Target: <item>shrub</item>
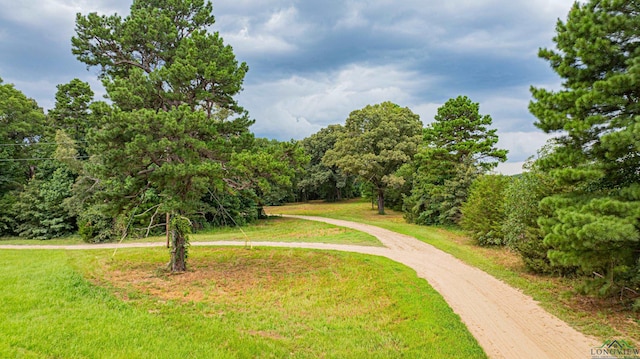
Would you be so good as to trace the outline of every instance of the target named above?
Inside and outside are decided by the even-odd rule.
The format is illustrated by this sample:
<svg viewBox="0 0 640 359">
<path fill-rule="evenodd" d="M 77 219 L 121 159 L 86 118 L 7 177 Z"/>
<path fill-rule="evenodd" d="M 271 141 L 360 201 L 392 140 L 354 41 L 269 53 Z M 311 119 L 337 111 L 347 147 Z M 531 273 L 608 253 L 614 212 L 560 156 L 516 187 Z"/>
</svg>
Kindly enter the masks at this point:
<svg viewBox="0 0 640 359">
<path fill-rule="evenodd" d="M 106 242 L 112 240 L 114 235 L 113 220 L 110 216 L 104 214 L 103 208 L 99 205 L 94 205 L 79 215 L 78 220 L 79 233 L 84 241 L 88 243 L 97 243 Z"/>
<path fill-rule="evenodd" d="M 506 244 L 519 253 L 522 258 L 527 269 L 536 273 L 553 274 L 566 274 L 574 270 L 571 268 L 552 264 L 547 255 L 550 246 L 544 243 L 544 234 L 538 223 L 541 212 L 539 205 L 541 199 L 558 191 L 558 186 L 549 174 L 534 169 L 529 172 L 525 172 L 510 183 L 505 192 L 505 207 L 506 217 L 502 228 Z"/>
<path fill-rule="evenodd" d="M 462 228 L 470 232 L 471 236 L 481 245 L 501 245 L 505 244 L 502 228 L 503 223 L 506 217 L 504 206 L 504 198 L 505 190 L 511 180 L 509 177 L 501 175 L 484 175 L 477 178 L 471 185 L 468 200 L 461 207 L 462 217 L 460 224 Z"/>
</svg>

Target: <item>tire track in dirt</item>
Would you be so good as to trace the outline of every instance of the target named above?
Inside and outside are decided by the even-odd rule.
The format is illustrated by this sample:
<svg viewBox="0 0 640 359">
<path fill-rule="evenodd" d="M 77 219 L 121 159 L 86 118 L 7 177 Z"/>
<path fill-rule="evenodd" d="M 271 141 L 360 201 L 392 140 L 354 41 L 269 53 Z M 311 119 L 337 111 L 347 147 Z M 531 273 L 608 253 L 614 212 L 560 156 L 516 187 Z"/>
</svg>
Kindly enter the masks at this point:
<svg viewBox="0 0 640 359">
<path fill-rule="evenodd" d="M 426 279 L 432 287 L 438 291 L 466 325 L 490 358 L 561 358 L 565 359 L 590 358 L 590 349 L 600 345 L 597 341 L 582 334 L 543 309 L 530 297 L 476 268 L 466 264 L 451 255 L 412 237 L 371 225 L 322 217 L 283 215 L 287 217 L 318 221 L 362 231 L 378 238 L 385 247 L 376 247 L 315 243 L 268 242 L 252 242 L 252 246 L 289 247 L 328 250 L 336 250 L 383 256 L 408 266 L 415 270 L 419 277 Z M 0 245 L 0 249 L 58 249 L 67 250 L 137 248 L 166 246 L 161 242 L 149 243 L 135 243 L 80 245 Z M 245 243 L 236 241 L 220 241 L 216 242 L 192 242 L 191 246 L 237 246 Z"/>
</svg>

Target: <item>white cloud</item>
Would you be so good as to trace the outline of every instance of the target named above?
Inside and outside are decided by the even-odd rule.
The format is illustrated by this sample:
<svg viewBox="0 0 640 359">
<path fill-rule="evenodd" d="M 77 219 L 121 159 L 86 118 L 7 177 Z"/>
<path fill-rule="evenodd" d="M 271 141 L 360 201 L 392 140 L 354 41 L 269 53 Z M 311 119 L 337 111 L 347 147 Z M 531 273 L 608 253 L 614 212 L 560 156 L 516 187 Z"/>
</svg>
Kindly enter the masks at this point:
<svg viewBox="0 0 640 359">
<path fill-rule="evenodd" d="M 300 17 L 298 11 L 295 7 L 291 6 L 283 9 L 271 10 L 267 17 L 263 17 L 240 15 L 224 15 L 217 18 L 221 34 L 227 43 L 232 45 L 238 57 L 253 56 L 267 56 L 277 54 L 291 54 L 298 50 L 296 43 L 306 38 L 310 27 Z"/>
<path fill-rule="evenodd" d="M 548 140 L 555 136 L 541 132 L 507 132 L 499 133 L 499 139 L 497 147 L 503 149 L 508 149 L 509 151 L 508 157 L 510 161 L 523 161 L 533 155 L 546 144 Z"/>
<path fill-rule="evenodd" d="M 222 35 L 225 40 L 225 43 L 232 45 L 236 54 L 240 57 L 252 55 L 257 55 L 266 56 L 277 53 L 292 53 L 296 48 L 293 44 L 289 43 L 283 39 L 272 35 L 258 33 L 257 36 L 249 27 L 245 27 L 234 33 L 226 33 Z"/>
<path fill-rule="evenodd" d="M 300 30 L 296 28 L 298 12 L 296 8 L 292 6 L 272 13 L 268 21 L 264 25 L 264 29 L 270 32 L 276 32 L 280 33 L 285 32 L 296 32 Z"/>
<path fill-rule="evenodd" d="M 415 113 L 419 115 L 422 122 L 424 126 L 425 126 L 434 121 L 434 118 L 437 113 L 438 108 L 442 106 L 442 103 L 421 103 L 411 107 L 411 110 Z"/>
<path fill-rule="evenodd" d="M 352 65 L 337 71 L 306 76 L 293 76 L 273 82 L 246 86 L 245 92 L 240 96 L 240 103 L 247 107 L 256 122 L 253 128 L 256 133 L 268 133 L 283 139 L 293 138 L 302 139 L 330 124 L 343 123 L 351 111 L 362 108 L 367 105 L 390 101 L 413 109 L 416 102 L 412 94 L 418 89 L 433 85 L 438 79 L 427 80 L 415 73 L 401 70 L 392 66 L 376 66 Z M 429 111 L 433 105 L 426 104 L 417 104 L 420 111 Z"/>
<path fill-rule="evenodd" d="M 495 168 L 493 172 L 500 174 L 507 175 L 513 175 L 518 174 L 524 172 L 523 166 L 525 162 L 504 162 L 506 163 L 501 163 Z"/>
</svg>

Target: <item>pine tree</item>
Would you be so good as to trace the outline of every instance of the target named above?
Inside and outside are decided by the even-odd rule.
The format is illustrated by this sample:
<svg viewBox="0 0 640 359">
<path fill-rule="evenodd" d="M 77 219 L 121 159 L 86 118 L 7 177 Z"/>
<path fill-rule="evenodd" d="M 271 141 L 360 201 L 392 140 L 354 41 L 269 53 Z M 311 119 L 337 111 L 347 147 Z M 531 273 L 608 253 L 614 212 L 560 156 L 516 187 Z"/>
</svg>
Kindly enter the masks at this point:
<svg viewBox="0 0 640 359">
<path fill-rule="evenodd" d="M 539 220 L 545 234 L 545 243 L 554 248 L 548 253 L 551 260 L 559 264 L 578 266 L 588 274 L 595 272 L 604 277 L 598 287 L 599 294 L 607 294 L 622 285 L 632 285 L 629 281 L 640 264 L 640 77 L 640 6 L 637 1 L 619 0 L 593 0 L 583 4 L 575 3 L 565 22 L 558 21 L 554 41 L 557 49 L 541 49 L 539 55 L 550 63 L 551 67 L 563 80 L 562 88 L 558 92 L 532 87 L 533 100 L 529 109 L 538 118 L 537 126 L 548 133 L 557 133 L 556 146 L 551 154 L 540 160 L 541 169 L 549 172 L 564 189 L 563 193 L 542 199 L 541 208 L 547 214 Z"/>
<path fill-rule="evenodd" d="M 506 160 L 507 150 L 494 148 L 498 141 L 497 130 L 488 128 L 493 121 L 489 115 L 479 115 L 479 103 L 475 103 L 465 96 L 460 96 L 446 102 L 438 111 L 434 121 L 424 129 L 424 144 L 416 156 L 414 165 L 415 169 L 413 188 L 410 196 L 406 198 L 404 205 L 407 219 L 420 224 L 444 224 L 456 223 L 460 218 L 460 209 L 467 196 L 468 188 L 477 176 L 495 167 L 498 163 Z"/>
<path fill-rule="evenodd" d="M 247 127 L 252 123 L 233 97 L 240 92 L 248 66 L 237 61 L 231 47 L 225 44 L 217 32 L 211 32 L 214 21 L 211 2 L 202 0 L 134 0 L 128 16 L 124 18 L 117 15 L 78 14 L 76 20 L 76 35 L 72 39 L 72 51 L 80 61 L 90 66 L 99 66 L 101 79 L 115 108 L 105 113 L 101 128 L 90 137 L 90 153 L 95 156 L 95 163 L 90 164 L 93 176 L 99 180 L 104 189 L 101 194 L 110 205 L 114 215 L 126 214 L 131 218 L 149 190 L 161 199 L 160 212 L 173 213 L 171 271 L 186 271 L 187 233 L 190 221 L 186 218 L 198 208 L 200 200 L 210 187 L 224 187 L 230 159 L 234 149 L 252 139 Z"/>
</svg>

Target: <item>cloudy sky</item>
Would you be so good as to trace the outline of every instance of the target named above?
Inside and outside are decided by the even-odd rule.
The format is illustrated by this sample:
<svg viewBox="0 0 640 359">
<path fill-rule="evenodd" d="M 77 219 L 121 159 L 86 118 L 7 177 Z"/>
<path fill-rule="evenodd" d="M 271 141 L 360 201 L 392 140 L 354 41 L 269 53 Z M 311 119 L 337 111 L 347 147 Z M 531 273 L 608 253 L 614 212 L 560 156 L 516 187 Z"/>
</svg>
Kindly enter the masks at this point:
<svg viewBox="0 0 640 359">
<path fill-rule="evenodd" d="M 424 124 L 431 123 L 438 107 L 451 98 L 464 94 L 480 104 L 480 112 L 491 116 L 500 138 L 499 147 L 509 149 L 509 162 L 499 167 L 502 173 L 519 173 L 521 163 L 544 144 L 548 136 L 535 128 L 534 119 L 527 111 L 530 85 L 557 89 L 561 81 L 537 55 L 539 47 L 551 47 L 557 19 L 565 20 L 573 0 L 285 0 L 215 0 L 213 4 L 217 30 L 234 49 L 239 60 L 248 63 L 250 70 L 245 79 L 244 90 L 238 99 L 256 121 L 252 129 L 257 136 L 284 140 L 305 138 L 330 124 L 343 123 L 351 111 L 388 100 L 410 108 L 420 115 Z M 46 110 L 53 107 L 56 85 L 66 83 L 76 77 L 88 82 L 100 97 L 104 92 L 96 78 L 97 69 L 89 70 L 71 54 L 70 38 L 74 35 L 75 13 L 127 14 L 132 0 L 0 0 L 0 77 L 34 99 Z"/>
</svg>

